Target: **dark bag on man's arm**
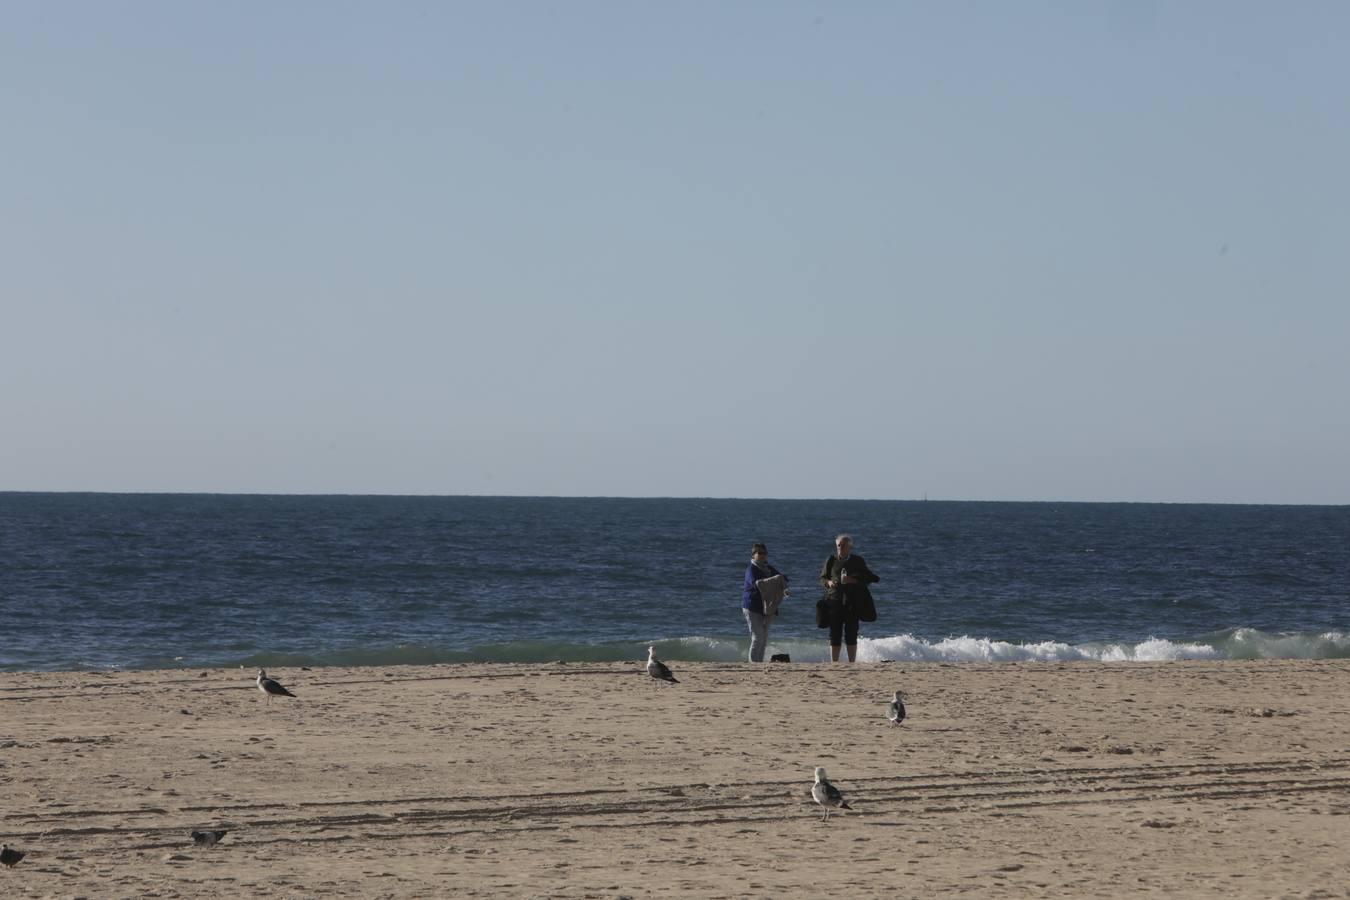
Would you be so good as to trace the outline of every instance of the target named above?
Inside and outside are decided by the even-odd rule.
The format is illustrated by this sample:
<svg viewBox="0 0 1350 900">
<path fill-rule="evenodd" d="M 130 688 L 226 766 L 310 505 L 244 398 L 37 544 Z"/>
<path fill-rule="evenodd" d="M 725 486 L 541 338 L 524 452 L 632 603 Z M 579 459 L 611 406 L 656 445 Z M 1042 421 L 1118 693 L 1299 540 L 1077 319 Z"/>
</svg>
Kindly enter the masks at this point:
<svg viewBox="0 0 1350 900">
<path fill-rule="evenodd" d="M 860 622 L 870 623 L 877 621 L 877 614 L 874 601 L 870 592 L 864 584 L 861 591 L 857 595 L 857 615 Z"/>
<path fill-rule="evenodd" d="M 865 560 L 862 560 L 862 573 L 855 573 L 855 577 L 861 577 L 862 583 L 856 586 L 861 589 L 853 591 L 852 598 L 855 606 L 858 619 L 861 622 L 871 623 L 877 621 L 877 613 L 874 600 L 869 589 L 868 584 L 879 582 L 880 578 L 867 567 Z"/>
<path fill-rule="evenodd" d="M 823 593 L 816 605 L 816 627 L 821 628 L 828 628 L 830 624 L 830 605 L 831 601 L 829 589 L 825 586 L 830 577 L 833 565 L 836 559 L 833 554 L 825 561 L 820 574 L 819 579 L 823 589 Z"/>
</svg>

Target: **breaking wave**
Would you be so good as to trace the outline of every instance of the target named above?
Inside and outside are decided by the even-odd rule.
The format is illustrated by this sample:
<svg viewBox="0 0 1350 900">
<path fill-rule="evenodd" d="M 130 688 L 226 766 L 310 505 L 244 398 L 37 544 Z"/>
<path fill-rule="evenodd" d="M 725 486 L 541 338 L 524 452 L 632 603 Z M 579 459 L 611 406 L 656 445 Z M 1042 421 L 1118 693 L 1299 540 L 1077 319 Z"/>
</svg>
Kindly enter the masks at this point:
<svg viewBox="0 0 1350 900">
<path fill-rule="evenodd" d="M 1053 640 L 1013 641 L 987 637 L 957 636 L 931 640 L 908 634 L 862 639 L 859 644 L 859 662 L 1009 663 L 1064 662 L 1095 663 L 1162 662 L 1188 660 L 1350 659 L 1350 633 L 1338 631 L 1318 632 L 1266 632 L 1251 628 L 1235 628 L 1193 637 L 1173 638 L 1150 637 L 1139 641 L 1108 640 L 1073 643 Z M 588 643 L 556 641 L 521 641 L 486 644 L 465 649 L 453 649 L 427 645 L 351 648 L 305 653 L 256 652 L 242 658 L 223 655 L 138 660 L 125 668 L 168 668 L 213 666 L 280 667 L 311 666 L 377 666 L 491 663 L 618 662 L 644 659 L 647 645 L 654 644 L 661 658 L 674 661 L 738 662 L 747 659 L 748 641 L 738 636 L 688 636 L 649 640 Z M 787 653 L 794 662 L 823 662 L 829 657 L 825 640 L 790 637 L 770 638 L 768 654 Z"/>
</svg>

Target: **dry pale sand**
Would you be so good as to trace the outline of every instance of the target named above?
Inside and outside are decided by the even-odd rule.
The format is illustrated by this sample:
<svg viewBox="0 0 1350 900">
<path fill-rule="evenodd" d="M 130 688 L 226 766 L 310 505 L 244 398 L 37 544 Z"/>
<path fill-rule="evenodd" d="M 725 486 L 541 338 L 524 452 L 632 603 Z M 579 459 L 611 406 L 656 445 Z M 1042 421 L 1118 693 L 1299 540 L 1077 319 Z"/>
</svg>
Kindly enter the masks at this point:
<svg viewBox="0 0 1350 900">
<path fill-rule="evenodd" d="M 0 897 L 290 896 L 431 897 L 489 895 L 579 897 L 656 896 L 1021 896 L 1350 897 L 1350 663 L 1340 661 L 1132 664 L 858 665 L 675 664 L 679 686 L 651 683 L 637 662 L 623 665 L 510 665 L 273 671 L 299 698 L 266 704 L 245 671 L 16 674 L 0 676 L 0 838 L 29 854 L 15 869 L 0 869 Z M 809 795 L 812 767 L 823 764 L 855 809 L 823 822 Z M 908 692 L 911 719 L 899 729 L 884 721 L 884 704 L 895 687 Z M 228 828 L 220 846 L 200 850 L 187 839 L 190 829 Z"/>
</svg>

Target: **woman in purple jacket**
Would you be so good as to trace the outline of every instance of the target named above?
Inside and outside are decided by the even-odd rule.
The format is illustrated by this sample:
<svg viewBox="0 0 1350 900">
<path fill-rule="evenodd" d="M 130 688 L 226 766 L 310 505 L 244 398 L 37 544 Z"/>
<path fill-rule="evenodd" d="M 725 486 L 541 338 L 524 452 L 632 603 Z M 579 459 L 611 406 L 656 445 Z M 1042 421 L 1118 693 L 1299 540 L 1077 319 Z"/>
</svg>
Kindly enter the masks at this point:
<svg viewBox="0 0 1350 900">
<path fill-rule="evenodd" d="M 757 542 L 752 545 L 751 563 L 745 571 L 742 609 L 751 637 L 749 660 L 755 663 L 763 662 L 772 610 L 766 611 L 761 592 L 756 582 L 782 575 L 779 571 L 767 562 L 767 547 L 762 543 Z M 786 586 L 786 576 L 782 583 Z"/>
</svg>

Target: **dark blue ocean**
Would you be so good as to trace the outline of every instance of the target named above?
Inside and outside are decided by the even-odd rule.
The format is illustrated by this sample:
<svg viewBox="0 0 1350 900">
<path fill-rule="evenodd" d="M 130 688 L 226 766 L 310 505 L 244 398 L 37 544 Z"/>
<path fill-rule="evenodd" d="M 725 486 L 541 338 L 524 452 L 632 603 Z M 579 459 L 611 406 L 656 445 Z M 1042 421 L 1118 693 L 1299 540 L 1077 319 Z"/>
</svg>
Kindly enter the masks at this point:
<svg viewBox="0 0 1350 900">
<path fill-rule="evenodd" d="M 812 624 L 818 572 L 837 532 L 848 531 L 882 582 L 874 587 L 880 620 L 863 628 L 860 659 L 979 661 L 1350 657 L 1350 507 L 783 500 L 60 494 L 0 493 L 0 670 L 642 659 L 649 641 L 669 660 L 742 660 L 748 645 L 740 609 L 741 584 L 752 541 L 762 540 L 794 589 L 771 633 L 769 649 L 806 662 L 826 658 L 823 634 Z"/>
</svg>

